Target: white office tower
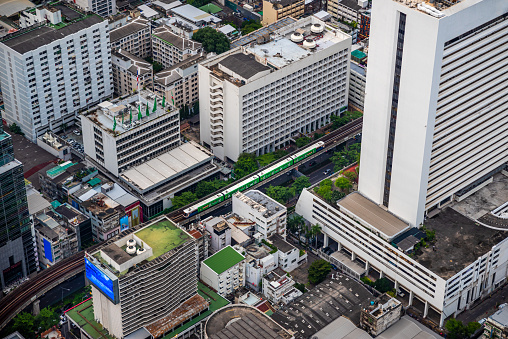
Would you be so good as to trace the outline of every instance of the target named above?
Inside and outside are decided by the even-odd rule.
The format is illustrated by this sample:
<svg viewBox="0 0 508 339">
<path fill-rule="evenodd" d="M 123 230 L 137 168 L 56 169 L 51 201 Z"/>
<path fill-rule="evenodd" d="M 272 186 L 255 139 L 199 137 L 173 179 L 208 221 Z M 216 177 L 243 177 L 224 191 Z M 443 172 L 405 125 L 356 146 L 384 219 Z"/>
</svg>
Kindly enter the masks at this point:
<svg viewBox="0 0 508 339">
<path fill-rule="evenodd" d="M 459 199 L 484 183 L 505 164 L 508 158 L 508 71 L 508 0 L 490 0 L 436 1 L 432 3 L 413 1 L 378 0 L 373 3 L 369 56 L 369 73 L 367 79 L 359 192 L 416 227 L 423 222 L 424 216 L 451 200 Z"/>
<path fill-rule="evenodd" d="M 26 137 L 35 142 L 37 137 L 43 134 L 48 130 L 59 131 L 63 124 L 69 125 L 73 124 L 78 111 L 97 103 L 112 95 L 113 89 L 111 71 L 111 56 L 108 23 L 95 14 L 80 13 L 76 8 L 71 9 L 62 3 L 58 6 L 67 10 L 54 9 L 58 15 L 51 17 L 50 23 L 24 29 L 5 36 L 0 41 L 0 79 L 5 108 L 4 117 L 8 124 L 15 123 L 20 126 Z"/>
<path fill-rule="evenodd" d="M 201 142 L 211 147 L 217 157 L 236 161 L 240 153 L 245 152 L 254 153 L 258 155 L 273 151 L 288 144 L 291 138 L 298 133 L 309 133 L 328 123 L 331 115 L 339 114 L 347 108 L 349 72 L 349 56 L 352 37 L 327 25 L 315 17 L 307 17 L 271 32 L 258 36 L 253 35 L 252 42 L 207 60 L 199 65 L 200 133 Z"/>
</svg>

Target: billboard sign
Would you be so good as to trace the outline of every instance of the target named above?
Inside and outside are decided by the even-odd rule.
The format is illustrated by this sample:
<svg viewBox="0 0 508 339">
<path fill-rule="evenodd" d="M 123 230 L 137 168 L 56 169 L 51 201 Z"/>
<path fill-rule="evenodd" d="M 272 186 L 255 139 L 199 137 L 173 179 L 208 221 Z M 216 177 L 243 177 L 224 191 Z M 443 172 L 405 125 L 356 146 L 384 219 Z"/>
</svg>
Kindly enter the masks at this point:
<svg viewBox="0 0 508 339">
<path fill-rule="evenodd" d="M 114 295 L 118 296 L 118 291 L 116 294 L 115 292 L 118 288 L 118 280 L 113 280 L 109 277 L 100 269 L 92 263 L 85 257 L 86 278 L 98 289 L 116 304 L 117 300 Z"/>
<path fill-rule="evenodd" d="M 46 259 L 47 259 L 51 262 L 53 262 L 52 247 L 50 242 L 44 238 L 43 237 L 44 250 L 44 254 Z"/>
<path fill-rule="evenodd" d="M 124 215 L 121 219 L 120 217 L 120 232 L 124 232 L 123 231 L 128 229 L 129 227 L 129 217 L 128 215 Z"/>
</svg>

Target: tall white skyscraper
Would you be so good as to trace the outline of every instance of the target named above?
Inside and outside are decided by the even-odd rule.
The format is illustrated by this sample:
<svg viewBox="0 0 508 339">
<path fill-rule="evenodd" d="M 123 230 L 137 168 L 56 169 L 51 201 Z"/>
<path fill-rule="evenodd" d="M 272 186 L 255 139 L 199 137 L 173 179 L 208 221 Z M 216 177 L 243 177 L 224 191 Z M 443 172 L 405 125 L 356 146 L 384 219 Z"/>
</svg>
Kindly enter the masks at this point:
<svg viewBox="0 0 508 339">
<path fill-rule="evenodd" d="M 68 126 L 73 123 L 79 110 L 93 105 L 112 95 L 113 89 L 111 70 L 111 56 L 108 23 L 95 14 L 81 13 L 75 8 L 71 9 L 60 3 L 59 8 L 52 8 L 50 16 L 45 16 L 50 22 L 37 26 L 32 26 L 6 36 L 0 39 L 0 79 L 5 107 L 5 118 L 9 124 L 16 123 L 30 140 L 34 140 L 49 129 L 58 131 L 64 124 Z"/>
<path fill-rule="evenodd" d="M 508 0 L 469 0 L 457 1 L 437 0 L 426 3 L 419 1 L 376 0 L 373 5 L 369 54 L 369 73 L 367 78 L 363 141 L 361 156 L 360 192 L 414 226 L 421 224 L 428 213 L 482 185 L 506 164 L 508 155 Z"/>
</svg>

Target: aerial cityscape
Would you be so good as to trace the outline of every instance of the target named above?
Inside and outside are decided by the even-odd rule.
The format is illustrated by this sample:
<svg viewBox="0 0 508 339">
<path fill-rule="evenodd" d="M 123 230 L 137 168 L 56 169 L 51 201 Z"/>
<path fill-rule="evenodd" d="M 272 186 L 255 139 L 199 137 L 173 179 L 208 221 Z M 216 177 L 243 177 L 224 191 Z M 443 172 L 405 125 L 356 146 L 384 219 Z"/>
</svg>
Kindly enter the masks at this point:
<svg viewBox="0 0 508 339">
<path fill-rule="evenodd" d="M 508 338 L 508 0 L 0 0 L 0 339 L 379 339 Z"/>
</svg>

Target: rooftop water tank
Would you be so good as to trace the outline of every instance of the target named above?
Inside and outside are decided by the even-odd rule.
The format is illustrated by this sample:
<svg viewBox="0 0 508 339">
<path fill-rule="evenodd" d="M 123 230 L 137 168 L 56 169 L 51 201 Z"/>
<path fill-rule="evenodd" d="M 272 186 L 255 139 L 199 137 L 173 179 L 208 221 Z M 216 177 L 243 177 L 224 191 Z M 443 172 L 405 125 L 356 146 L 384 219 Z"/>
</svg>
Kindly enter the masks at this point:
<svg viewBox="0 0 508 339">
<path fill-rule="evenodd" d="M 291 36 L 291 41 L 295 42 L 296 43 L 302 42 L 304 38 L 302 34 L 297 32 L 294 32 Z"/>
<path fill-rule="evenodd" d="M 136 252 L 136 247 L 134 246 L 129 246 L 126 248 L 126 252 L 131 255 L 134 255 Z"/>
<path fill-rule="evenodd" d="M 139 255 L 145 252 L 147 250 L 144 248 L 139 248 L 136 253 L 138 255 Z"/>
<path fill-rule="evenodd" d="M 316 23 L 311 26 L 311 32 L 315 34 L 323 33 L 324 27 L 322 24 Z"/>
<path fill-rule="evenodd" d="M 306 39 L 303 43 L 303 47 L 305 48 L 312 49 L 316 47 L 316 44 L 314 40 L 310 39 Z"/>
<path fill-rule="evenodd" d="M 133 239 L 129 239 L 127 242 L 127 246 L 134 246 L 136 245 L 136 241 Z"/>
</svg>

